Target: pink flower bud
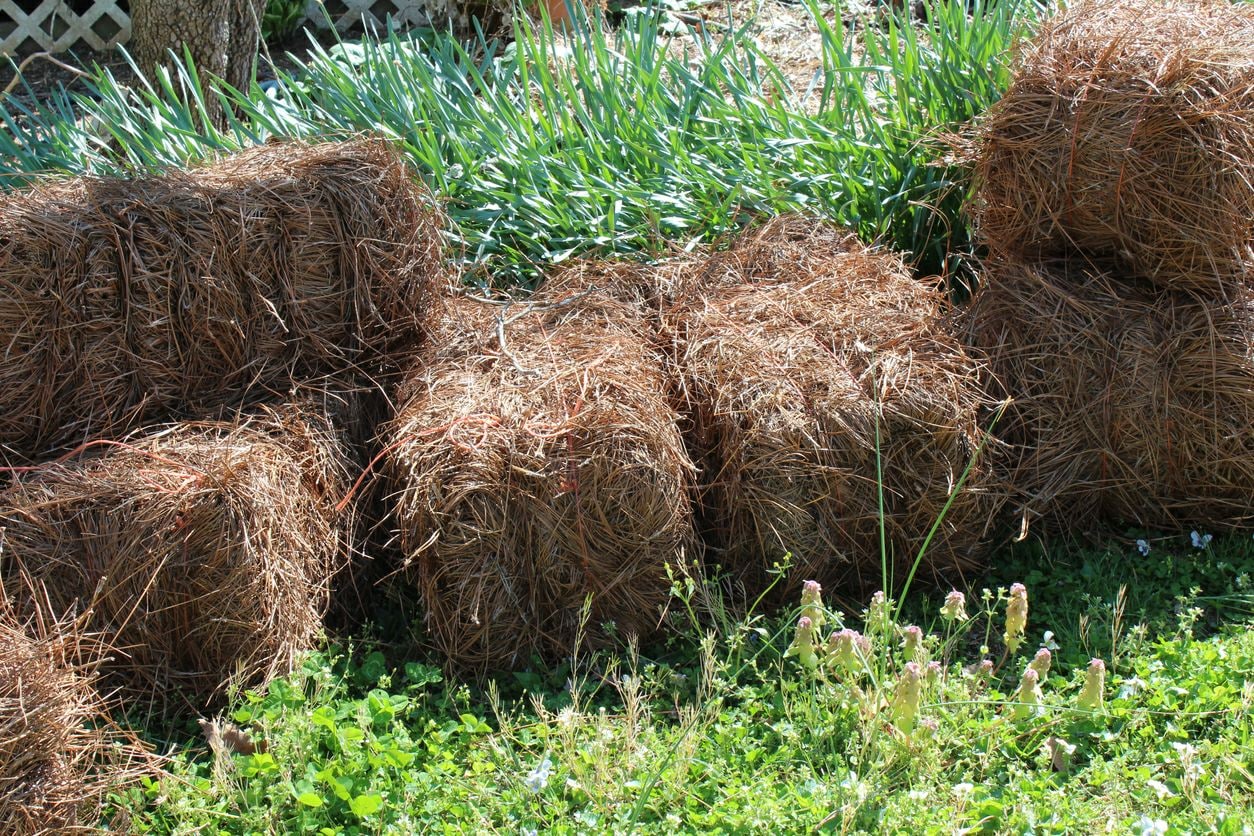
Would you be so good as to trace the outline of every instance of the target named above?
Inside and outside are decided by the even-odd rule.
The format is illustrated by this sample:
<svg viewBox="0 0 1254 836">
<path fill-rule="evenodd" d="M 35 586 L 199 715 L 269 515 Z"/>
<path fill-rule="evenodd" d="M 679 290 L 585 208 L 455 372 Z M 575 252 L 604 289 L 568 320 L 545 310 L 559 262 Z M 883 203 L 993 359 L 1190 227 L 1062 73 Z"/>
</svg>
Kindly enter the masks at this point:
<svg viewBox="0 0 1254 836">
<path fill-rule="evenodd" d="M 1100 659 L 1093 657 L 1086 672 L 1085 681 L 1078 699 L 1078 704 L 1081 709 L 1092 711 L 1101 711 L 1104 706 L 1104 685 L 1106 670 L 1104 662 Z"/>
<path fill-rule="evenodd" d="M 847 672 L 854 673 L 861 672 L 870 653 L 870 640 L 856 631 L 847 628 L 836 632 L 829 637 L 826 648 L 827 652 L 826 661 L 833 663 Z"/>
<path fill-rule="evenodd" d="M 1023 720 L 1033 715 L 1043 700 L 1043 694 L 1039 685 L 1039 673 L 1034 669 L 1030 667 L 1025 670 L 1019 687 L 1014 696 L 1015 703 L 1011 709 L 1011 715 L 1013 720 Z"/>
<path fill-rule="evenodd" d="M 1011 586 L 1010 597 L 1007 607 L 1006 624 L 1003 639 L 1009 653 L 1016 652 L 1022 641 L 1027 624 L 1028 612 L 1028 599 L 1026 587 L 1020 583 L 1016 583 Z"/>
<path fill-rule="evenodd" d="M 821 599 L 821 585 L 817 582 L 810 579 L 804 582 L 801 596 L 802 616 L 810 619 L 815 631 L 820 631 L 825 621 L 825 616 Z"/>
<path fill-rule="evenodd" d="M 962 592 L 954 590 L 947 595 L 940 611 L 941 616 L 947 621 L 955 621 L 962 622 L 968 620 L 968 616 L 965 610 L 965 597 Z"/>
<path fill-rule="evenodd" d="M 814 628 L 811 619 L 803 616 L 798 621 L 794 640 L 784 654 L 785 658 L 796 656 L 801 664 L 809 670 L 815 670 L 818 665 L 818 659 L 814 644 Z"/>
<path fill-rule="evenodd" d="M 916 657 L 920 656 L 923 650 L 923 631 L 917 626 L 911 625 L 902 630 L 903 639 L 902 644 L 904 655 L 909 660 L 918 661 Z"/>
<path fill-rule="evenodd" d="M 1045 680 L 1051 668 L 1052 662 L 1052 655 L 1048 648 L 1040 648 L 1033 659 L 1029 664 L 1029 667 L 1036 671 L 1042 681 Z"/>
<path fill-rule="evenodd" d="M 902 675 L 897 684 L 893 699 L 890 706 L 891 721 L 898 730 L 907 733 L 913 728 L 918 714 L 922 687 L 922 673 L 917 663 L 908 661 L 904 666 Z"/>
<path fill-rule="evenodd" d="M 887 633 L 892 620 L 891 603 L 882 591 L 878 591 L 873 596 L 866 615 L 866 628 L 869 634 L 878 634 L 883 635 Z"/>
</svg>

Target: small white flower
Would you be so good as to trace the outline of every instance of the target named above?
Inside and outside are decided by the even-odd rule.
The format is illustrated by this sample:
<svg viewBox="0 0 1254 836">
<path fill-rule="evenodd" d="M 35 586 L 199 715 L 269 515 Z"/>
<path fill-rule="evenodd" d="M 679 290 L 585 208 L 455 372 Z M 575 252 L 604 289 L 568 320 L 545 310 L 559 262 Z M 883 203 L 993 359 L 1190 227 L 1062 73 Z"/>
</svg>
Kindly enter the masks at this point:
<svg viewBox="0 0 1254 836">
<path fill-rule="evenodd" d="M 1151 549 L 1150 545 L 1146 539 L 1138 539 L 1136 542 L 1136 547 L 1142 556 L 1146 556 L 1150 553 Z"/>
<path fill-rule="evenodd" d="M 841 788 L 852 792 L 858 803 L 864 802 L 868 796 L 869 792 L 869 788 L 865 782 L 861 781 L 856 772 L 850 771 L 840 784 Z"/>
<path fill-rule="evenodd" d="M 1052 736 L 1045 741 L 1045 749 L 1049 756 L 1051 767 L 1054 771 L 1061 772 L 1069 771 L 1073 757 L 1077 747 L 1060 738 Z"/>
<path fill-rule="evenodd" d="M 1154 779 L 1146 780 L 1146 785 L 1155 792 L 1160 800 L 1173 796 L 1172 792 L 1166 785 L 1159 781 Z"/>
<path fill-rule="evenodd" d="M 974 790 L 974 784 L 967 782 L 961 782 L 952 787 L 953 793 L 956 799 L 963 801 L 970 797 Z"/>
<path fill-rule="evenodd" d="M 1138 694 L 1147 687 L 1147 683 L 1138 677 L 1132 677 L 1122 682 L 1119 689 L 1116 694 L 1116 699 L 1127 699 Z"/>
<path fill-rule="evenodd" d="M 547 787 L 549 779 L 553 771 L 553 764 L 550 757 L 546 756 L 533 770 L 531 770 L 523 781 L 528 789 L 535 793 L 539 793 Z"/>
<path fill-rule="evenodd" d="M 1164 836 L 1168 832 L 1169 826 L 1167 822 L 1161 819 L 1152 819 L 1144 816 L 1134 824 L 1135 831 L 1142 836 Z"/>
<path fill-rule="evenodd" d="M 1209 545 L 1213 538 L 1210 533 L 1200 534 L 1195 530 L 1191 532 L 1191 541 L 1193 546 L 1198 549 L 1204 549 Z"/>
<path fill-rule="evenodd" d="M 1060 650 L 1060 647 L 1055 640 L 1055 636 L 1053 632 L 1048 630 L 1044 632 L 1043 640 L 1040 646 L 1053 652 Z"/>
</svg>

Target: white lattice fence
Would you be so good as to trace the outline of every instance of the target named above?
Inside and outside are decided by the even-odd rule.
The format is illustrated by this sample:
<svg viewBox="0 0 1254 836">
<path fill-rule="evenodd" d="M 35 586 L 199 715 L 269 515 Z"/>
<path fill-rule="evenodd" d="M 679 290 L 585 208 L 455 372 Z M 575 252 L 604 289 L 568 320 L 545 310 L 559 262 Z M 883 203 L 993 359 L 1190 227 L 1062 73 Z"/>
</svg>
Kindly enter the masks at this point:
<svg viewBox="0 0 1254 836">
<path fill-rule="evenodd" d="M 325 3 L 321 0 L 309 0 L 306 5 L 307 20 L 324 29 L 328 16 L 340 31 L 351 28 L 359 23 L 382 30 L 389 16 L 399 26 L 424 26 L 430 23 L 428 10 L 435 5 L 444 5 L 437 0 L 435 4 L 428 0 L 331 0 Z"/>
<path fill-rule="evenodd" d="M 125 4 L 114 0 L 72 3 L 67 0 L 0 0 L 0 54 L 11 55 L 34 51 L 62 52 L 85 47 L 95 50 L 108 49 L 129 39 L 130 21 Z M 431 0 L 324 0 L 308 0 L 306 11 L 308 21 L 322 28 L 329 18 L 341 32 L 358 24 L 382 28 L 389 15 L 399 26 L 426 25 L 428 21 L 427 9 L 432 6 Z M 437 0 L 436 5 L 445 5 Z"/>
<path fill-rule="evenodd" d="M 12 0 L 0 0 L 0 53 L 7 54 L 38 49 L 54 52 L 61 52 L 83 45 L 95 50 L 111 47 L 129 34 L 129 16 L 112 0 L 94 3 L 82 12 L 76 12 L 66 0 L 45 0 L 37 4 L 31 2 L 19 3 Z"/>
</svg>

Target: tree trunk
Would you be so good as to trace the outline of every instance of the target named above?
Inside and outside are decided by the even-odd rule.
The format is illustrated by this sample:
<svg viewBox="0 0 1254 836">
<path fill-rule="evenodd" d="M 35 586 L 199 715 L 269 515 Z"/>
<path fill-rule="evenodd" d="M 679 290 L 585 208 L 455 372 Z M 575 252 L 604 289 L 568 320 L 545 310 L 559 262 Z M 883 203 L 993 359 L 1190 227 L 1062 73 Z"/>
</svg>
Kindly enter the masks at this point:
<svg viewBox="0 0 1254 836">
<path fill-rule="evenodd" d="M 261 39 L 261 21 L 267 5 L 267 0 L 230 0 L 228 23 L 230 27 L 231 46 L 228 56 L 226 73 L 222 78 L 235 89 L 246 91 L 253 78 L 254 62 L 257 55 Z"/>
<path fill-rule="evenodd" d="M 202 79 L 217 78 L 237 89 L 246 89 L 251 80 L 253 63 L 260 40 L 260 22 L 267 0 L 206 0 L 202 3 L 183 0 L 131 0 L 130 9 L 132 31 L 128 46 L 141 71 L 153 78 L 158 67 L 169 67 L 168 54 L 171 50 L 181 57 L 186 46 Z M 221 122 L 221 109 L 216 97 L 206 95 L 212 121 Z"/>
</svg>

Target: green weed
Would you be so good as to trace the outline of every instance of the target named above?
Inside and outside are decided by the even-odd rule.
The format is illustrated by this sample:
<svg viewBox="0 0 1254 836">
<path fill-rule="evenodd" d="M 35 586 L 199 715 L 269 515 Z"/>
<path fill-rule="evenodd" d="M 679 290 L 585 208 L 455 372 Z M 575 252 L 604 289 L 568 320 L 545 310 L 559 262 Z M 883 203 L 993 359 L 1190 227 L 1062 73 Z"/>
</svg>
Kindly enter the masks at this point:
<svg viewBox="0 0 1254 836">
<path fill-rule="evenodd" d="M 1121 636 L 1118 665 L 1062 670 L 1026 638 L 1016 654 L 1000 652 L 1011 592 L 1003 589 L 953 598 L 931 614 L 932 631 L 893 621 L 891 602 L 880 597 L 854 622 L 825 608 L 815 589 L 794 615 L 808 619 L 820 658 L 807 663 L 793 618 L 739 622 L 730 636 L 714 630 L 678 649 L 650 648 L 576 660 L 562 693 L 530 693 L 508 678 L 474 690 L 419 662 L 392 664 L 378 651 L 353 656 L 314 655 L 296 675 L 240 700 L 231 718 L 269 749 L 261 754 L 213 757 L 192 747 L 176 759 L 172 777 L 117 799 L 140 832 L 313 833 L 442 832 L 609 832 L 875 830 L 922 832 L 1077 832 L 1114 824 L 1125 831 L 1238 833 L 1254 807 L 1249 757 L 1254 734 L 1254 630 L 1229 628 L 1205 640 L 1180 632 Z M 1055 606 L 1044 586 L 1027 613 L 1023 636 L 1035 634 L 1035 610 Z M 983 665 L 974 641 L 995 644 Z"/>
</svg>

